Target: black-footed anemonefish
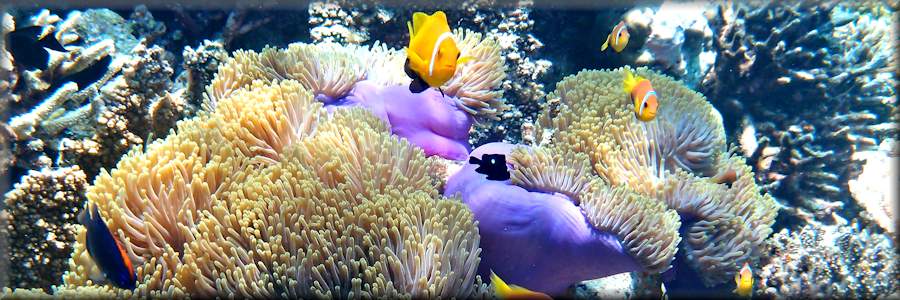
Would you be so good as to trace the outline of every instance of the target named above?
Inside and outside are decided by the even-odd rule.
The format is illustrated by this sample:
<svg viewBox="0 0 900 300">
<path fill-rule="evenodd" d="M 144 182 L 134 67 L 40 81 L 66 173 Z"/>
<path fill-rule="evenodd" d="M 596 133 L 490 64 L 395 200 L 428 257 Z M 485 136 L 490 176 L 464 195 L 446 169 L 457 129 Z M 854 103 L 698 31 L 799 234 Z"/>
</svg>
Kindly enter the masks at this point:
<svg viewBox="0 0 900 300">
<path fill-rule="evenodd" d="M 455 74 L 457 66 L 471 59 L 467 57 L 462 57 L 448 25 L 446 14 L 440 10 L 431 15 L 420 12 L 414 13 L 412 22 L 408 22 L 410 37 L 409 45 L 407 49 L 407 59 L 404 67 L 406 74 L 412 79 L 409 88 L 412 93 L 419 93 L 430 87 L 439 88 Z"/>
<path fill-rule="evenodd" d="M 620 52 L 626 47 L 630 37 L 627 27 L 624 21 L 620 21 L 613 29 L 601 47 L 601 51 L 605 51 L 610 45 L 616 52 Z"/>
<path fill-rule="evenodd" d="M 629 94 L 634 106 L 635 117 L 642 121 L 650 121 L 654 119 L 656 115 L 658 107 L 658 97 L 649 80 L 639 76 L 634 76 L 630 70 L 626 69 L 624 70 L 625 76 L 623 82 L 624 91 Z"/>
</svg>

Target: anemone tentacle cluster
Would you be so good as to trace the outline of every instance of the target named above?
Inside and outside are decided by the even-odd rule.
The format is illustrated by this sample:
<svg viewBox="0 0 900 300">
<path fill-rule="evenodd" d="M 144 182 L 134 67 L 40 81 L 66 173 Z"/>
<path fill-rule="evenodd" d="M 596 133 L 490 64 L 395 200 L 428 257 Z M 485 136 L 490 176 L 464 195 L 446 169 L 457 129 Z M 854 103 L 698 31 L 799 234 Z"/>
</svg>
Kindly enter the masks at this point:
<svg viewBox="0 0 900 300">
<path fill-rule="evenodd" d="M 255 80 L 269 81 L 285 79 L 295 79 L 313 93 L 317 100 L 329 103 L 347 96 L 356 83 L 365 80 L 376 82 L 381 86 L 406 85 L 411 81 L 403 71 L 406 51 L 389 48 L 377 43 L 371 47 L 352 45 L 347 46 L 331 43 L 315 44 L 293 43 L 287 49 L 265 48 L 260 53 L 250 50 L 239 50 L 220 67 L 216 77 L 207 89 L 207 98 L 212 106 L 219 99 Z M 479 33 L 468 30 L 455 30 L 454 35 L 462 54 L 473 57 L 472 61 L 460 66 L 456 73 L 442 88 L 445 95 L 456 98 L 455 106 L 476 117 L 494 118 L 506 108 L 502 98 L 501 82 L 505 77 L 505 66 L 501 60 L 498 42 Z"/>
<path fill-rule="evenodd" d="M 436 178 L 430 175 L 431 163 L 420 149 L 390 134 L 384 122 L 361 108 L 340 109 L 328 117 L 321 103 L 297 80 L 276 80 L 269 82 L 256 81 L 219 99 L 213 111 L 202 111 L 197 117 L 180 122 L 176 131 L 143 149 L 132 149 L 111 173 L 104 171 L 88 189 L 87 202 L 98 205 L 101 214 L 136 266 L 139 286 L 131 292 L 97 284 L 99 272 L 84 248 L 85 232 L 81 228 L 61 294 L 92 286 L 97 293 L 122 296 L 195 296 L 292 297 L 314 295 L 321 297 L 470 297 L 483 290 L 475 272 L 480 259 L 479 234 L 469 210 L 458 200 L 438 195 Z"/>
<path fill-rule="evenodd" d="M 641 202 L 659 203 L 679 213 L 681 220 L 667 221 L 669 225 L 646 229 L 650 231 L 661 231 L 680 226 L 685 230 L 681 245 L 690 265 L 702 272 L 702 278 L 707 285 L 721 283 L 733 276 L 744 262 L 754 262 L 761 254 L 777 212 L 776 202 L 769 196 L 761 193 L 755 182 L 751 168 L 740 158 L 726 151 L 724 130 L 721 117 L 702 96 L 670 78 L 642 68 L 632 71 L 651 81 L 661 100 L 657 118 L 648 122 L 639 121 L 633 115 L 633 105 L 621 86 L 624 69 L 585 72 L 564 78 L 550 96 L 557 105 L 548 107 L 539 117 L 532 140 L 538 141 L 540 147 L 556 153 L 556 157 L 584 157 L 585 162 L 577 163 L 544 160 L 542 151 L 531 151 L 532 158 L 523 157 L 523 152 L 513 153 L 513 183 L 527 188 L 539 186 L 562 187 L 557 190 L 546 187 L 542 189 L 566 194 L 570 190 L 581 190 L 585 182 L 600 181 L 587 189 L 602 194 L 597 186 L 609 186 L 618 194 L 634 193 L 638 195 L 615 197 L 627 199 L 639 196 Z M 666 253 L 653 260 L 656 264 L 644 264 L 646 269 L 665 270 L 674 257 L 675 246 L 668 242 L 644 249 L 654 249 L 656 254 Z M 592 214 L 595 203 L 578 196 L 589 220 L 596 225 L 601 214 Z M 637 259 L 646 259 L 648 253 L 638 252 Z M 584 172 L 584 166 L 589 166 L 592 172 Z M 543 179 L 542 183 L 535 183 L 535 178 Z M 660 239 L 643 239 L 645 243 Z M 543 166 L 532 161 L 544 161 Z M 627 240 L 631 235 L 619 235 Z"/>
</svg>

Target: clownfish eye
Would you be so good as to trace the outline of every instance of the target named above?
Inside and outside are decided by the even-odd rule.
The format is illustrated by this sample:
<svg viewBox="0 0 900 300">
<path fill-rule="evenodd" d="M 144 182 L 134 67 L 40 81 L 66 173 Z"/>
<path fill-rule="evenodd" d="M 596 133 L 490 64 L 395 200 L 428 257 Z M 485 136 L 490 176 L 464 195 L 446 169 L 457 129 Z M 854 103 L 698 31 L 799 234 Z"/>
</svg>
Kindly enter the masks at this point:
<svg viewBox="0 0 900 300">
<path fill-rule="evenodd" d="M 644 102 L 643 107 L 646 107 L 644 108 L 648 107 L 648 103 L 646 102 Z"/>
</svg>

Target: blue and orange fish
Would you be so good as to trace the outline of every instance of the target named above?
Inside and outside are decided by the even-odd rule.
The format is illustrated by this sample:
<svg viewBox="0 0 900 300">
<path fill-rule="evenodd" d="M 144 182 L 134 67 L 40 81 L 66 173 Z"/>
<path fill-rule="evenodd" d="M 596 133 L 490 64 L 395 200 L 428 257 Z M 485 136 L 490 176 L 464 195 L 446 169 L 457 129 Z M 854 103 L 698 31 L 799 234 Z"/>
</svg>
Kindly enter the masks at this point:
<svg viewBox="0 0 900 300">
<path fill-rule="evenodd" d="M 120 243 L 115 237 L 102 219 L 96 205 L 90 205 L 89 210 L 82 211 L 78 217 L 79 222 L 83 224 L 87 229 L 86 242 L 86 247 L 88 252 L 96 264 L 110 282 L 117 287 L 125 289 L 134 289 L 136 285 L 136 276 L 135 271 L 129 257 Z"/>
<path fill-rule="evenodd" d="M 656 115 L 658 107 L 658 102 L 657 95 L 649 80 L 642 77 L 633 75 L 629 69 L 624 69 L 625 77 L 623 81 L 623 87 L 625 92 L 630 95 L 630 97 L 634 105 L 634 111 L 637 118 L 638 119 L 645 122 L 653 120 Z"/>
<path fill-rule="evenodd" d="M 470 57 L 462 57 L 449 27 L 446 14 L 442 11 L 438 11 L 431 15 L 420 12 L 414 13 L 412 22 L 408 22 L 408 28 L 410 36 L 409 45 L 407 49 L 407 58 L 404 68 L 405 72 L 412 79 L 409 88 L 412 93 L 419 93 L 430 87 L 439 88 L 455 74 L 457 66 L 471 59 Z"/>
</svg>

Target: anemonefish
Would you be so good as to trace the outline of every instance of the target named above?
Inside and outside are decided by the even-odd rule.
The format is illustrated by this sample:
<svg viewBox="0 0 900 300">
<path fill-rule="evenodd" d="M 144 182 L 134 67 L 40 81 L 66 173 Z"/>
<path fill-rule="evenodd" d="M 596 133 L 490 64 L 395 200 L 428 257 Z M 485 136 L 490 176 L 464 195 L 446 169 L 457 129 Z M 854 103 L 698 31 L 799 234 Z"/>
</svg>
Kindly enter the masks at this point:
<svg viewBox="0 0 900 300">
<path fill-rule="evenodd" d="M 714 183 L 721 184 L 725 184 L 730 187 L 732 183 L 734 183 L 737 179 L 737 172 L 733 169 L 727 169 L 715 175 L 711 178 Z"/>
<path fill-rule="evenodd" d="M 136 284 L 136 275 L 132 264 L 127 254 L 122 246 L 114 236 L 101 217 L 96 205 L 91 205 L 89 209 L 81 212 L 78 217 L 79 222 L 87 228 L 86 245 L 89 254 L 99 268 L 110 282 L 119 288 L 130 289 L 134 289 Z"/>
<path fill-rule="evenodd" d="M 462 57 L 451 32 L 445 13 L 440 10 L 431 15 L 420 12 L 414 13 L 412 22 L 407 22 L 410 35 L 409 45 L 407 49 L 407 58 L 404 68 L 406 73 L 412 80 L 409 86 L 410 92 L 419 93 L 430 87 L 438 88 L 451 78 L 456 71 L 457 66 L 471 59 L 467 57 Z"/>
<path fill-rule="evenodd" d="M 628 32 L 627 27 L 624 21 L 620 21 L 613 29 L 601 47 L 601 51 L 605 51 L 609 45 L 617 52 L 621 52 L 626 46 L 628 42 L 630 35 Z"/>
<path fill-rule="evenodd" d="M 656 115 L 658 107 L 658 102 L 657 95 L 650 82 L 650 81 L 642 77 L 633 75 L 630 70 L 625 69 L 625 75 L 623 83 L 624 91 L 629 94 L 634 105 L 634 111 L 637 118 L 642 121 L 650 121 L 654 119 Z"/>
<path fill-rule="evenodd" d="M 516 285 L 508 285 L 492 271 L 491 274 L 491 282 L 496 296 L 501 299 L 553 299 L 549 295 L 542 293 L 532 291 Z"/>
<path fill-rule="evenodd" d="M 748 297 L 752 295 L 754 281 L 751 269 L 747 263 L 745 263 L 739 273 L 740 274 L 735 274 L 734 280 L 735 278 L 736 287 L 733 292 L 740 296 L 744 297 Z"/>
</svg>

